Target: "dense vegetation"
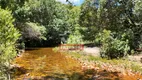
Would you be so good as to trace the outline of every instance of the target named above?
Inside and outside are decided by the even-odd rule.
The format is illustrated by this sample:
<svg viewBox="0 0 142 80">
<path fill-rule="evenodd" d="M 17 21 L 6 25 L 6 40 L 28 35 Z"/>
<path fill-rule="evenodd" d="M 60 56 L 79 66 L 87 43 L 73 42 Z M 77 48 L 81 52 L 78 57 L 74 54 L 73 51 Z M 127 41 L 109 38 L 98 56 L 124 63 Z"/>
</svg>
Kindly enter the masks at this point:
<svg viewBox="0 0 142 80">
<path fill-rule="evenodd" d="M 0 16 L 1 14 L 0 19 L 0 76 L 6 78 L 8 80 L 7 78 L 10 78 L 10 70 L 9 72 L 10 67 L 10 63 L 12 59 L 16 56 L 15 45 L 15 43 L 19 37 L 20 36 L 18 30 L 14 28 L 13 21 L 14 23 L 14 20 L 12 16 L 10 11 L 8 10 L 4 10 L 0 8 Z"/>
<path fill-rule="evenodd" d="M 141 17 L 141 12 L 140 8 L 141 8 L 142 1 L 138 0 L 134 1 L 135 0 L 124 0 L 126 1 L 118 0 L 95 0 L 97 1 L 86 0 L 84 4 L 82 5 L 81 9 L 80 22 L 81 26 L 89 28 L 92 28 L 89 30 L 95 30 L 93 34 L 95 35 L 91 35 L 93 33 L 90 33 L 90 36 L 92 36 L 92 38 L 98 42 L 100 42 L 102 45 L 102 56 L 105 57 L 109 57 L 111 58 L 116 57 L 114 58 L 121 56 L 121 55 L 125 56 L 127 53 L 131 53 L 131 50 L 135 50 L 141 47 L 142 39 L 142 29 L 141 20 L 140 15 Z"/>
<path fill-rule="evenodd" d="M 87 42 L 92 42 L 100 45 L 101 49 L 101 56 L 108 58 L 120 58 L 132 53 L 138 49 L 142 49 L 142 1 L 140 0 L 85 0 L 81 6 L 76 6 L 72 5 L 69 1 L 68 4 L 63 4 L 55 0 L 0 0 L 0 42 L 0 75 L 9 77 L 8 70 L 9 70 L 10 62 L 16 55 L 16 47 L 21 49 L 25 47 L 42 47 L 53 46 L 65 43 L 74 44 L 83 44 Z"/>
</svg>

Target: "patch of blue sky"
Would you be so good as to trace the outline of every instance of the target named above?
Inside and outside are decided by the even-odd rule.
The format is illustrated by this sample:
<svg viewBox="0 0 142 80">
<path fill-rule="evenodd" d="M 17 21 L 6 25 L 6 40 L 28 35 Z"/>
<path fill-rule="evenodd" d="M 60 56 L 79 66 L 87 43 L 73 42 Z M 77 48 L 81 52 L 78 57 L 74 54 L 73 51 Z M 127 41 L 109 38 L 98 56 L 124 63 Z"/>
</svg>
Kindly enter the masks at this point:
<svg viewBox="0 0 142 80">
<path fill-rule="evenodd" d="M 80 6 L 84 1 L 85 0 L 68 0 L 75 5 Z M 61 3 L 67 4 L 66 0 L 56 0 L 61 2 L 63 2 Z"/>
</svg>

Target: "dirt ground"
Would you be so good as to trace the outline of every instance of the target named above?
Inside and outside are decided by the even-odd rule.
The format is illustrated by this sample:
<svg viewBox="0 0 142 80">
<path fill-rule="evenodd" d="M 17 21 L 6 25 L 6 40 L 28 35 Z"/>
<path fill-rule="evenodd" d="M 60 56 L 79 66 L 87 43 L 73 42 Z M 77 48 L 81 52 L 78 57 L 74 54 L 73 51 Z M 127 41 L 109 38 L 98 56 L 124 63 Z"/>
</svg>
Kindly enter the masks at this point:
<svg viewBox="0 0 142 80">
<path fill-rule="evenodd" d="M 96 56 L 100 56 L 100 48 L 98 47 L 84 47 L 83 52 L 86 54 Z"/>
</svg>

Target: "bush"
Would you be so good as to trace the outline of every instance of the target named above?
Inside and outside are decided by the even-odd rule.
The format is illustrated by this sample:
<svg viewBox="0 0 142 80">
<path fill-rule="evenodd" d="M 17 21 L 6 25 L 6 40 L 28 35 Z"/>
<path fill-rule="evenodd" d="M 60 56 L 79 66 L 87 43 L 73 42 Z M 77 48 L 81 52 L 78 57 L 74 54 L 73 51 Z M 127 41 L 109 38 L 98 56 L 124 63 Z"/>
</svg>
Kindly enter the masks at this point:
<svg viewBox="0 0 142 80">
<path fill-rule="evenodd" d="M 23 35 L 24 39 L 28 39 L 28 40 L 32 39 L 39 40 L 41 39 L 46 40 L 46 37 L 45 36 L 47 32 L 46 33 L 46 28 L 45 27 L 40 25 L 36 23 L 28 22 L 30 23 L 26 23 L 24 27 L 21 31 L 22 31 L 22 37 Z"/>
<path fill-rule="evenodd" d="M 70 34 L 68 39 L 67 40 L 67 44 L 83 44 L 83 39 L 82 38 L 83 36 L 81 34 L 78 29 L 76 29 L 73 34 Z"/>
<path fill-rule="evenodd" d="M 10 79 L 10 74 L 8 70 L 9 70 L 10 67 L 10 63 L 12 59 L 16 56 L 15 45 L 16 42 L 19 37 L 20 36 L 18 31 L 16 30 L 18 29 L 15 29 L 13 24 L 14 20 L 12 16 L 10 11 L 6 10 L 4 10 L 0 8 L 0 75 L 1 77 L 5 77 L 6 80 L 8 80 L 9 77 Z"/>
<path fill-rule="evenodd" d="M 128 46 L 129 42 L 126 38 L 125 40 L 125 34 L 121 35 L 116 33 L 112 33 L 111 31 L 107 30 L 103 30 L 103 32 L 98 34 L 96 41 L 100 41 L 101 45 L 102 43 L 101 50 L 101 56 L 104 57 L 111 59 L 114 58 L 120 58 L 126 56 L 128 52 L 130 49 L 129 44 Z M 114 36 L 117 35 L 117 37 Z"/>
</svg>

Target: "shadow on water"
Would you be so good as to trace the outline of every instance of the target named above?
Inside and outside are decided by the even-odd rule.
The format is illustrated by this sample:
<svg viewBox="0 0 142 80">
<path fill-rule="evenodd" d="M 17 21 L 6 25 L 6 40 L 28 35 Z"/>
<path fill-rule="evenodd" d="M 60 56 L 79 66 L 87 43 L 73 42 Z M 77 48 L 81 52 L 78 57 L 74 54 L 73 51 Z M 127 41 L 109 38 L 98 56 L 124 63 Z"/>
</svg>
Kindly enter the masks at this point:
<svg viewBox="0 0 142 80">
<path fill-rule="evenodd" d="M 28 51 L 39 50 L 39 48 L 27 48 L 24 50 Z"/>
<path fill-rule="evenodd" d="M 84 46 L 89 47 L 100 47 L 102 45 L 98 43 L 87 43 L 85 44 L 84 45 Z"/>
</svg>

